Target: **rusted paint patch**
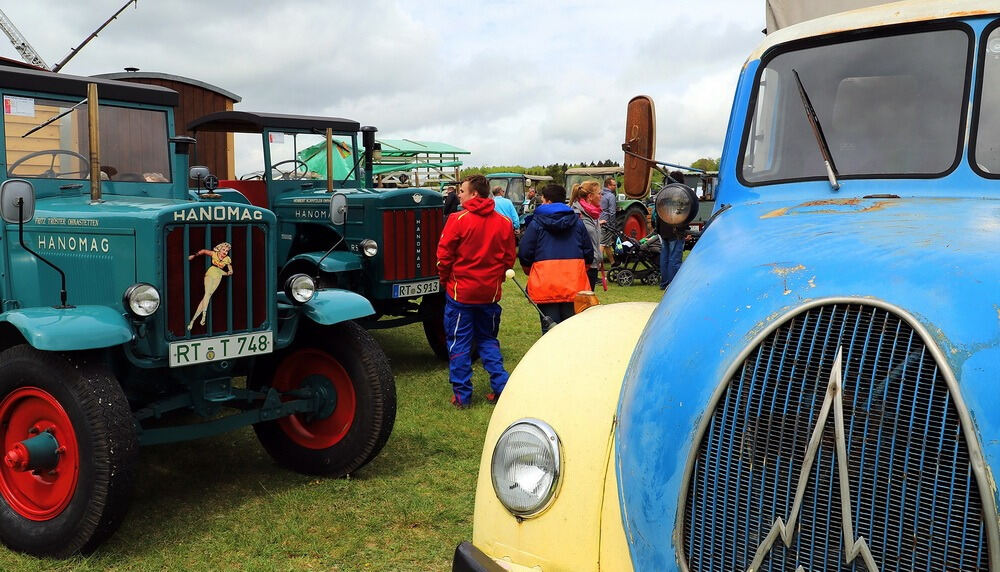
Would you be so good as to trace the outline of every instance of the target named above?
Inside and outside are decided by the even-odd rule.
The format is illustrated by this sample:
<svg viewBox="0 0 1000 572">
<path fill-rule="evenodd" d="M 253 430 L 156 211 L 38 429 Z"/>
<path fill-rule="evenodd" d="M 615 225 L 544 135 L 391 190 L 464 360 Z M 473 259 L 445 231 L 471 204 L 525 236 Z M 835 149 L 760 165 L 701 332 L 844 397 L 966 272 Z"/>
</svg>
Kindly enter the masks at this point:
<svg viewBox="0 0 1000 572">
<path fill-rule="evenodd" d="M 805 270 L 805 266 L 801 264 L 793 267 L 779 267 L 775 264 L 773 264 L 772 272 L 779 276 L 783 278 L 791 273 L 800 271 Z"/>
<path fill-rule="evenodd" d="M 863 199 L 857 198 L 850 199 L 829 199 L 810 201 L 791 207 L 784 207 L 776 209 L 762 215 L 760 219 L 774 218 L 788 214 L 801 214 L 808 215 L 829 214 L 846 215 L 876 211 L 891 206 L 900 204 L 898 200 L 879 200 L 863 206 Z M 803 209 L 826 206 L 843 207 L 857 207 L 862 204 L 861 208 L 841 209 L 830 209 L 799 211 Z"/>
</svg>

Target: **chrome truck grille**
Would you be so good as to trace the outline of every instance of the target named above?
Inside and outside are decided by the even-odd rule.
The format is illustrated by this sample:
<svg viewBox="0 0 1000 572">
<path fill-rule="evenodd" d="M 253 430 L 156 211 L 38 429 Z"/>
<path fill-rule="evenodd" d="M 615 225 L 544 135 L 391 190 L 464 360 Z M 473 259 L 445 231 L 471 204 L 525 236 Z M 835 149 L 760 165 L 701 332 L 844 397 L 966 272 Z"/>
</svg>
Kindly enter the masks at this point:
<svg viewBox="0 0 1000 572">
<path fill-rule="evenodd" d="M 261 329 L 268 321 L 268 253 L 265 227 L 253 224 L 214 224 L 210 225 L 166 225 L 165 230 L 165 246 L 164 307 L 168 339 L 193 338 Z M 234 275 L 223 278 L 211 299 L 205 325 L 195 324 L 190 332 L 187 326 L 205 291 L 204 283 L 205 273 L 210 264 L 209 257 L 200 256 L 189 262 L 187 257 L 201 249 L 211 250 L 220 242 L 229 242 L 232 246 L 231 258 Z"/>
<path fill-rule="evenodd" d="M 420 209 L 396 209 L 383 211 L 383 279 L 388 281 L 403 280 L 436 276 L 436 252 L 444 223 L 442 207 Z"/>
<path fill-rule="evenodd" d="M 699 438 L 682 510 L 683 557 L 691 571 L 709 571 L 880 570 L 987 570 L 989 564 L 984 506 L 953 391 L 919 334 L 902 319 L 888 310 L 859 303 L 816 306 L 783 324 L 752 351 L 727 384 Z M 806 453 L 811 441 L 816 453 Z"/>
</svg>

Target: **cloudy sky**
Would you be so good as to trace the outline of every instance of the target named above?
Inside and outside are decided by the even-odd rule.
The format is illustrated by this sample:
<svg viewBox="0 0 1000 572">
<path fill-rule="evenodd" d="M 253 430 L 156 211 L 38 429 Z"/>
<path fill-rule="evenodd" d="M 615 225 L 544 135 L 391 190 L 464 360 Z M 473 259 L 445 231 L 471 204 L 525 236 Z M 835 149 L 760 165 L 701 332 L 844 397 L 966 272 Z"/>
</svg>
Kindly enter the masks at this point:
<svg viewBox="0 0 1000 572">
<path fill-rule="evenodd" d="M 517 0 L 484 1 L 208 0 L 140 0 L 124 12 L 63 69 L 66 74 L 87 75 L 120 71 L 126 66 L 198 79 L 242 96 L 235 109 L 344 117 L 379 127 L 381 137 L 438 140 L 471 150 L 466 165 L 528 165 L 621 159 L 625 108 L 632 95 L 652 95 L 657 107 L 658 160 L 687 164 L 702 156 L 719 157 L 738 72 L 748 53 L 763 38 L 764 8 L 763 0 L 714 0 L 699 2 L 676 0 L 562 1 L 532 2 Z M 21 0 L 0 3 L 0 8 L 51 67 L 125 3 L 121 0 Z M 0 36 L 0 57 L 19 58 L 13 47 Z"/>
</svg>

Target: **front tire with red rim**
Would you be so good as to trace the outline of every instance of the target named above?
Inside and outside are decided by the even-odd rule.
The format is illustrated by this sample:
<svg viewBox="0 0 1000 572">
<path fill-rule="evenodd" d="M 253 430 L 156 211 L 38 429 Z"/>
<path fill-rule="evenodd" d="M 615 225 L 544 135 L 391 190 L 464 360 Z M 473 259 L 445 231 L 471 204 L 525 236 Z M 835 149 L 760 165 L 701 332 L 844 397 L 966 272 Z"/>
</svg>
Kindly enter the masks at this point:
<svg viewBox="0 0 1000 572">
<path fill-rule="evenodd" d="M 267 452 L 280 464 L 301 473 L 329 476 L 342 476 L 354 472 L 374 458 L 386 443 L 394 425 L 396 406 L 395 386 L 387 357 L 369 333 L 351 321 L 326 327 L 318 327 L 299 332 L 296 343 L 282 352 L 256 365 L 249 379 L 250 386 L 257 388 L 272 387 L 282 393 L 307 388 L 320 395 L 323 408 L 315 413 L 299 413 L 283 418 L 253 425 L 258 437 Z"/>
<path fill-rule="evenodd" d="M 114 532 L 123 519 L 129 503 L 138 446 L 131 412 L 120 386 L 104 366 L 82 354 L 59 354 L 43 352 L 22 344 L 0 353 L 0 438 L 3 448 L 0 468 L 0 538 L 9 548 L 39 556 L 64 557 L 80 552 L 89 553 Z"/>
<path fill-rule="evenodd" d="M 647 211 L 639 204 L 633 203 L 618 215 L 618 225 L 625 235 L 637 240 L 646 237 L 648 233 L 647 216 Z"/>
</svg>

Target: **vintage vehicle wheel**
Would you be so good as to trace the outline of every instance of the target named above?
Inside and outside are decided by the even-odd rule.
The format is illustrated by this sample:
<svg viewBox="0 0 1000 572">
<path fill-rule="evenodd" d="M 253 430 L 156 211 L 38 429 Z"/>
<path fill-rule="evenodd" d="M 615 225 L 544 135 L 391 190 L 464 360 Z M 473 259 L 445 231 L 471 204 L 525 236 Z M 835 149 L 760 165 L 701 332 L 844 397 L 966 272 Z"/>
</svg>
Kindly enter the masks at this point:
<svg viewBox="0 0 1000 572">
<path fill-rule="evenodd" d="M 119 527 L 129 504 L 138 446 L 131 411 L 119 384 L 104 366 L 88 363 L 81 354 L 53 354 L 22 345 L 0 353 L 0 433 L 5 457 L 0 465 L 0 538 L 11 549 L 39 556 L 61 557 L 92 551 Z"/>
<path fill-rule="evenodd" d="M 419 310 L 425 336 L 436 357 L 445 361 L 449 360 L 444 325 L 444 294 L 440 294 L 426 295 L 422 297 Z"/>
<path fill-rule="evenodd" d="M 625 209 L 623 213 L 619 214 L 617 222 L 619 227 L 623 232 L 627 236 L 637 240 L 647 236 L 647 214 L 641 206 L 637 204 L 632 204 Z"/>
<path fill-rule="evenodd" d="M 623 268 L 618 271 L 616 278 L 616 281 L 619 286 L 629 286 L 633 284 L 634 278 L 634 274 L 632 270 L 625 268 Z"/>
<path fill-rule="evenodd" d="M 259 440 L 270 455 L 280 464 L 301 473 L 330 476 L 342 476 L 355 471 L 373 459 L 386 443 L 394 425 L 396 410 L 396 396 L 393 378 L 386 355 L 368 332 L 353 322 L 346 322 L 298 334 L 303 341 L 255 367 L 249 381 L 252 386 L 259 388 L 269 385 L 282 392 L 303 388 L 311 388 L 334 395 L 335 399 L 326 399 L 333 409 L 315 414 L 298 414 L 253 425 Z"/>
</svg>

